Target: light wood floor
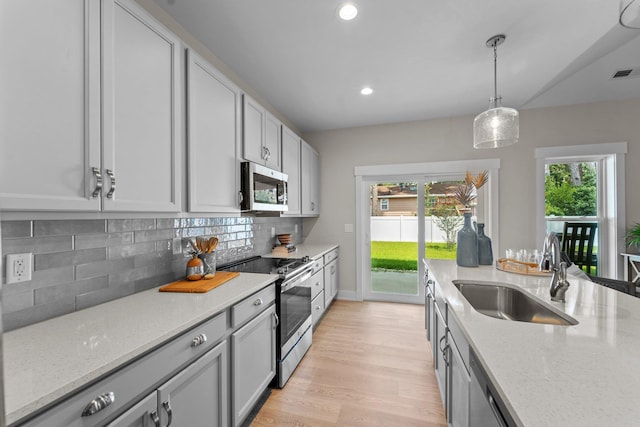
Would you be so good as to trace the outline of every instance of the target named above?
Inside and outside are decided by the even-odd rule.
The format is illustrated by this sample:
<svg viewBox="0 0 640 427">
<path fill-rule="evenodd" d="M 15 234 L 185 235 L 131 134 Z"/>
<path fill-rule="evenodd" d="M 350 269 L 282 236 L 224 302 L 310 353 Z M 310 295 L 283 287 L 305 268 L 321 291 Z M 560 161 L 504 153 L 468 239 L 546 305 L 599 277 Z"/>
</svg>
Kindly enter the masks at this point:
<svg viewBox="0 0 640 427">
<path fill-rule="evenodd" d="M 445 416 L 432 366 L 432 356 L 425 337 L 424 324 L 424 308 L 418 305 L 370 302 L 335 301 L 314 333 L 312 346 L 283 390 L 274 390 L 252 423 L 251 427 L 272 426 L 422 426 L 446 426 Z"/>
</svg>

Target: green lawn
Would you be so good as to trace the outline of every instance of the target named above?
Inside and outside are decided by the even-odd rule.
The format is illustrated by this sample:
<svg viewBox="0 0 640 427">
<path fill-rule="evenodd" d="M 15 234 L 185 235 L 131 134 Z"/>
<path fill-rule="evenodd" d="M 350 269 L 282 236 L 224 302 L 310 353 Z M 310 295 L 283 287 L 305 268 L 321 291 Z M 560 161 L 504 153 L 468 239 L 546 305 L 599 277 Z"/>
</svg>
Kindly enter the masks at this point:
<svg viewBox="0 0 640 427">
<path fill-rule="evenodd" d="M 371 244 L 371 255 L 372 269 L 405 270 L 417 270 L 417 259 L 418 249 L 417 242 L 389 242 L 373 241 Z M 455 259 L 456 253 L 455 245 L 452 249 L 447 249 L 445 243 L 426 243 L 426 257 L 438 259 Z"/>
</svg>

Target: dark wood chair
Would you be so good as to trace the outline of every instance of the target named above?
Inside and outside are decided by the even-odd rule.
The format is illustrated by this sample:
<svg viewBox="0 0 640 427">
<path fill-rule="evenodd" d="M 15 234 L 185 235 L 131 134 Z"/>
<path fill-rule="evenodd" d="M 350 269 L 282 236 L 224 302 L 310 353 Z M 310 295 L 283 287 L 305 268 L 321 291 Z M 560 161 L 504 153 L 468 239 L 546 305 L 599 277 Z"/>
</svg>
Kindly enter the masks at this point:
<svg viewBox="0 0 640 427">
<path fill-rule="evenodd" d="M 570 260 L 576 265 L 587 273 L 597 275 L 598 271 L 597 266 L 597 256 L 593 251 L 594 244 L 597 227 L 597 223 L 571 222 L 565 222 L 564 226 L 562 242 L 562 251 L 566 253 Z"/>
</svg>

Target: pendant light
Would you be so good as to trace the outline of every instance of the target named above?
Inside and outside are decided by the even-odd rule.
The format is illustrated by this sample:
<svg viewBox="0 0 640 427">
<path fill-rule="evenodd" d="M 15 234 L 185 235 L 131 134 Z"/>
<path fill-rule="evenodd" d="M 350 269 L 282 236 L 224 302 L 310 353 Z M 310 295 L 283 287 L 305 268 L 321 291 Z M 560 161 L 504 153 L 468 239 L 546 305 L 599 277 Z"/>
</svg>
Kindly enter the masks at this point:
<svg viewBox="0 0 640 427">
<path fill-rule="evenodd" d="M 474 148 L 478 149 L 503 147 L 517 143 L 519 138 L 519 115 L 518 111 L 512 108 L 502 107 L 500 103 L 501 99 L 498 95 L 497 88 L 497 46 L 501 44 L 505 41 L 506 36 L 501 34 L 491 37 L 486 43 L 487 47 L 493 48 L 494 54 L 494 95 L 490 100 L 491 108 L 478 115 L 474 120 Z"/>
</svg>

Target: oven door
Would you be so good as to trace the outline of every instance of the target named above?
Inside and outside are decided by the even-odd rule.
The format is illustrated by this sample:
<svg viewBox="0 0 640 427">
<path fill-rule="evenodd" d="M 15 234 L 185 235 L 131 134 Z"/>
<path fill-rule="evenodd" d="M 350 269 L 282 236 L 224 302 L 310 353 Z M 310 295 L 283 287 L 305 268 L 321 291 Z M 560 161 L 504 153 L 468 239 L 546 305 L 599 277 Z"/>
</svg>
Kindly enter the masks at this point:
<svg viewBox="0 0 640 427">
<path fill-rule="evenodd" d="M 312 270 L 308 270 L 290 280 L 285 280 L 281 285 L 280 300 L 279 304 L 280 312 L 280 345 L 282 349 L 282 358 L 286 355 L 290 349 L 296 342 L 293 338 L 297 336 L 297 332 L 307 319 L 311 318 L 311 274 Z"/>
</svg>

